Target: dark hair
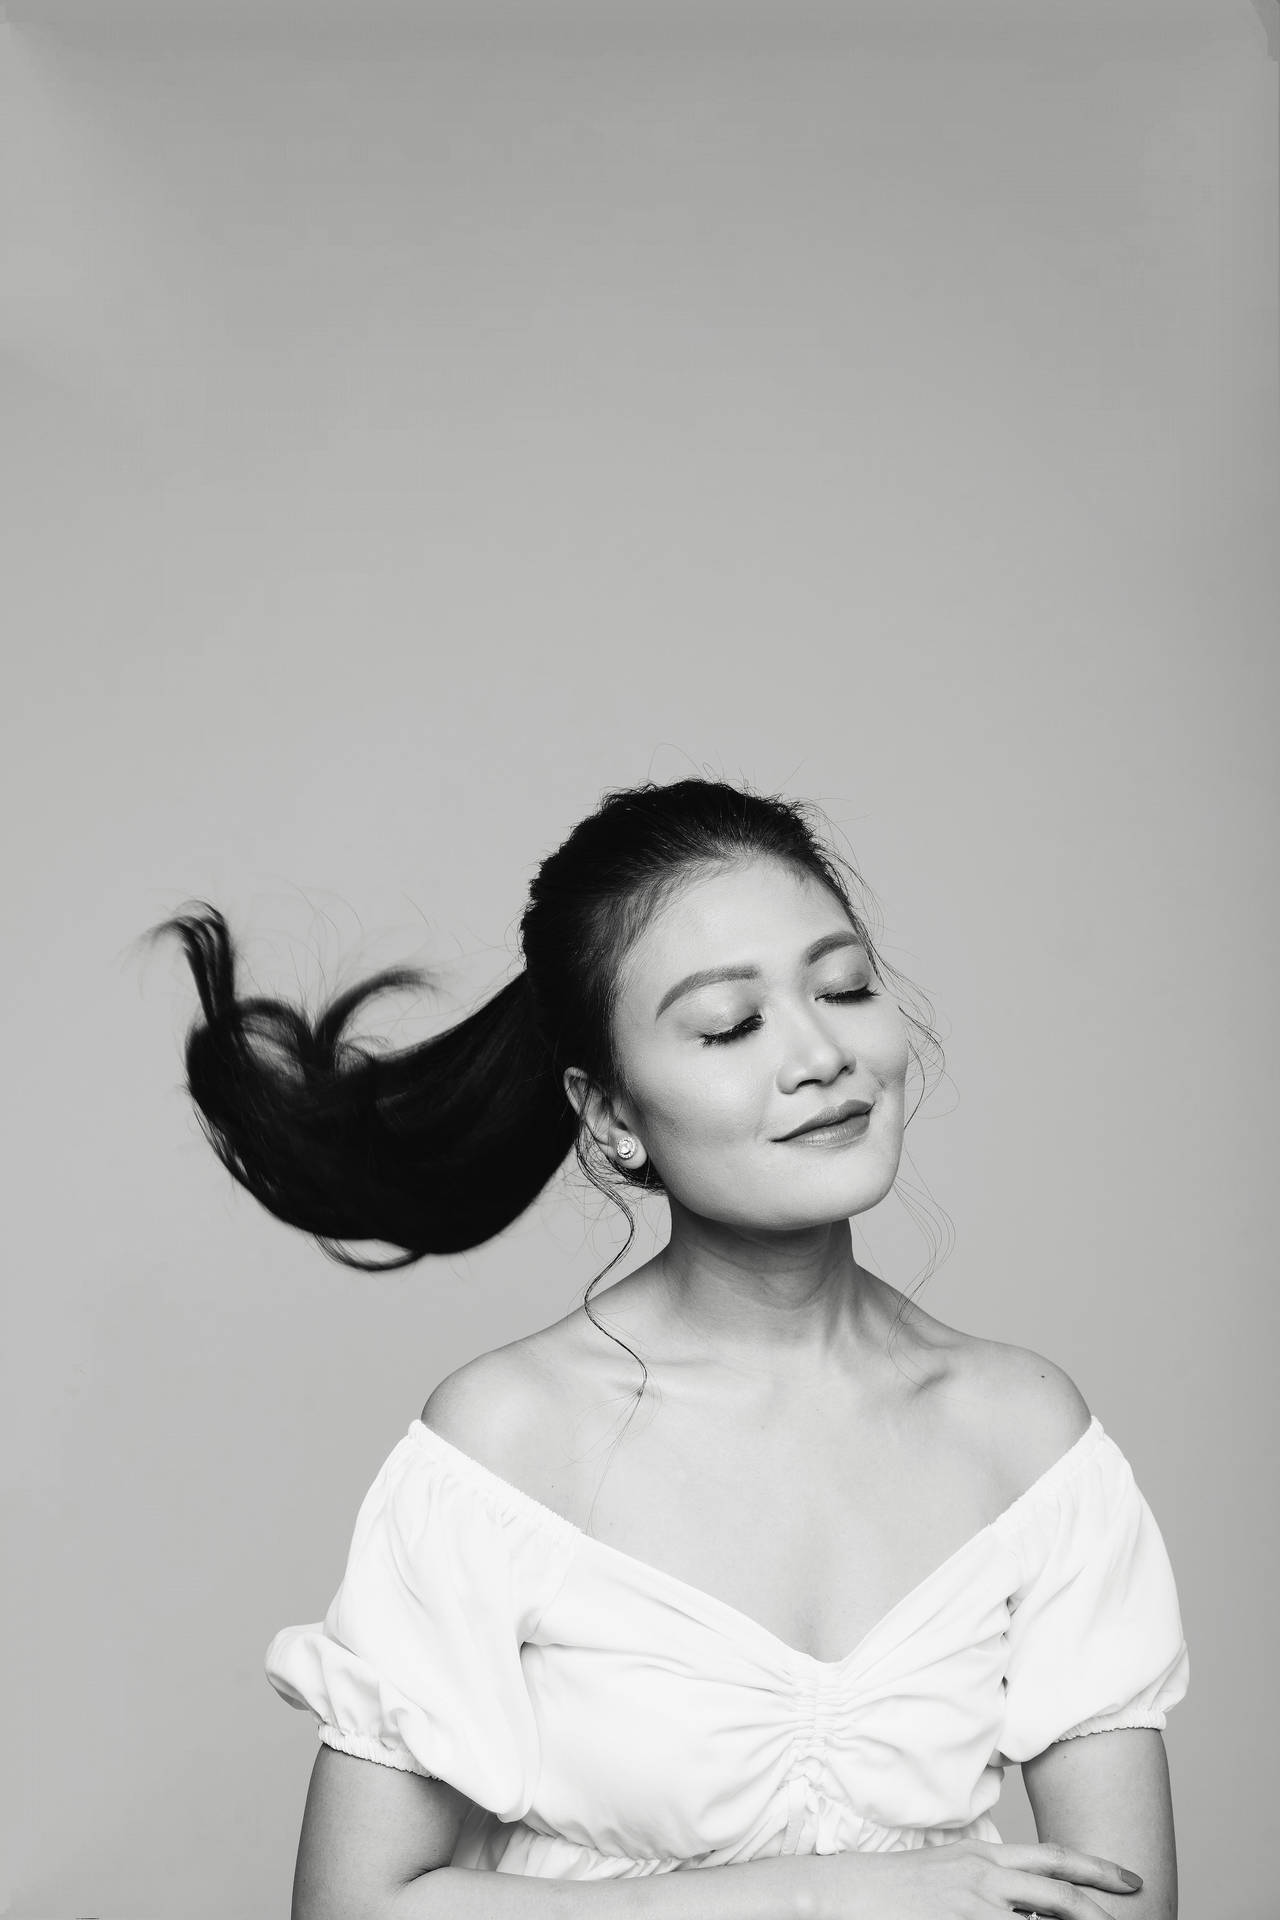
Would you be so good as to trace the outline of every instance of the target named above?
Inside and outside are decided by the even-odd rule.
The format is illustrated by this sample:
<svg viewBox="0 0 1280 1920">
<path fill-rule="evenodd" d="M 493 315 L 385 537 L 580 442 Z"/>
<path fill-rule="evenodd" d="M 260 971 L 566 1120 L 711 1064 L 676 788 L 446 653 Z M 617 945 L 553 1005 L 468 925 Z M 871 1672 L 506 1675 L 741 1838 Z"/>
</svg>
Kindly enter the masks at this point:
<svg viewBox="0 0 1280 1920">
<path fill-rule="evenodd" d="M 586 1176 L 632 1217 L 614 1182 L 603 1180 L 563 1086 L 565 1068 L 579 1067 L 608 1092 L 621 1085 L 613 1037 L 613 1013 L 624 957 L 657 910 L 689 877 L 747 859 L 771 858 L 817 878 L 836 897 L 864 941 L 878 978 L 899 979 L 880 958 L 850 890 L 863 885 L 854 868 L 825 846 L 805 805 L 707 779 L 614 790 L 538 868 L 519 927 L 524 969 L 467 1018 L 416 1045 L 394 1052 L 350 1037 L 352 1017 L 376 994 L 424 981 L 416 969 L 383 971 L 333 998 L 315 1019 L 276 999 L 238 997 L 234 946 L 222 914 L 205 902 L 152 930 L 181 936 L 204 1012 L 186 1040 L 187 1084 L 206 1133 L 224 1165 L 274 1216 L 316 1237 L 327 1253 L 353 1267 L 380 1270 L 479 1245 L 520 1216 L 574 1147 Z M 942 1050 L 926 1018 L 902 1008 L 928 1056 L 940 1064 Z M 387 1260 L 361 1257 L 346 1243 L 374 1240 L 402 1250 Z M 659 1190 L 660 1175 L 650 1163 L 617 1181 Z"/>
</svg>

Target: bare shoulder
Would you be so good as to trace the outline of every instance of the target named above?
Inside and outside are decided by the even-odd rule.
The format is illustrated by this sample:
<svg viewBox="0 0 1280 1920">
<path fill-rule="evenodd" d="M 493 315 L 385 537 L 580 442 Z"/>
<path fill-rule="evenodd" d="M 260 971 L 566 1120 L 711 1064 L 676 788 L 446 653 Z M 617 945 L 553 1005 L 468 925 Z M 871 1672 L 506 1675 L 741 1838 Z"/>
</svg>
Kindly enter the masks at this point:
<svg viewBox="0 0 1280 1920">
<path fill-rule="evenodd" d="M 549 1420 L 562 1397 L 557 1382 L 551 1327 L 472 1358 L 444 1378 L 429 1394 L 421 1414 L 422 1423 L 460 1450 L 504 1477 L 513 1478 L 513 1469 L 537 1438 L 544 1444 Z"/>
<path fill-rule="evenodd" d="M 1033 1483 L 1086 1433 L 1092 1418 L 1087 1402 L 1069 1374 L 1051 1359 L 1030 1349 L 968 1334 L 924 1314 L 913 1309 L 913 1328 L 927 1371 L 958 1437 L 963 1436 L 986 1465 L 1007 1501 L 1013 1499 Z"/>
<path fill-rule="evenodd" d="M 535 1370 L 527 1355 L 514 1347 L 504 1347 L 476 1356 L 448 1375 L 430 1392 L 421 1414 L 423 1424 L 462 1451 L 495 1469 L 510 1456 L 531 1416 L 537 1384 Z"/>
<path fill-rule="evenodd" d="M 1088 1431 L 1092 1417 L 1088 1403 L 1069 1374 L 1054 1361 L 1030 1349 L 987 1339 L 967 1339 L 963 1357 L 966 1386 L 1012 1499 L 1032 1484 Z"/>
</svg>

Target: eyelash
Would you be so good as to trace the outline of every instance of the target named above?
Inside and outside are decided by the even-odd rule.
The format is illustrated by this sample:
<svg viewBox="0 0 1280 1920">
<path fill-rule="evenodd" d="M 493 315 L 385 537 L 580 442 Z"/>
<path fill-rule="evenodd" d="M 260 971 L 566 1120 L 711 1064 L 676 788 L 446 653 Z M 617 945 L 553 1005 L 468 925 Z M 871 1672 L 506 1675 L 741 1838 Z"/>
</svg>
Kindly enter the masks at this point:
<svg viewBox="0 0 1280 1920">
<path fill-rule="evenodd" d="M 746 1036 L 758 1029 L 761 1017 L 757 1014 L 729 1029 L 701 1036 L 702 1043 L 707 1046 L 727 1043 Z M 878 990 L 870 987 L 864 987 L 859 989 L 835 992 L 821 997 L 838 1004 L 843 1004 L 866 1000 L 878 996 Z"/>
</svg>

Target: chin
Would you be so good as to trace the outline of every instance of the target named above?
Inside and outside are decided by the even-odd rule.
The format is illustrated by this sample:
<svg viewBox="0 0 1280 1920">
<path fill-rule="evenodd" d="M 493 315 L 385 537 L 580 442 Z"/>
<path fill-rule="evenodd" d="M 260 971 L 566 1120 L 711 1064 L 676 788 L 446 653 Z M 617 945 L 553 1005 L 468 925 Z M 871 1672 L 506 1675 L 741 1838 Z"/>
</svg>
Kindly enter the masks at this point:
<svg viewBox="0 0 1280 1920">
<path fill-rule="evenodd" d="M 893 1189 L 893 1174 L 869 1179 L 866 1175 L 855 1182 L 847 1180 L 827 1183 L 823 1192 L 814 1191 L 811 1196 L 789 1195 L 785 1207 L 780 1206 L 779 1210 L 797 1214 L 796 1225 L 832 1224 L 871 1210 L 885 1199 Z"/>
<path fill-rule="evenodd" d="M 868 1164 L 865 1158 L 858 1167 L 833 1161 L 822 1167 L 788 1169 L 784 1178 L 776 1168 L 770 1168 L 766 1179 L 757 1165 L 728 1185 L 723 1175 L 706 1183 L 699 1192 L 693 1186 L 680 1188 L 667 1183 L 667 1192 L 692 1214 L 744 1231 L 773 1232 L 802 1232 L 837 1224 L 877 1206 L 892 1190 L 898 1163 L 895 1155 L 892 1164 Z"/>
<path fill-rule="evenodd" d="M 776 1205 L 770 1210 L 764 1196 L 759 1196 L 756 1211 L 741 1223 L 762 1231 L 779 1232 L 804 1232 L 840 1224 L 854 1216 L 869 1211 L 881 1202 L 892 1189 L 892 1180 L 870 1182 L 864 1178 L 855 1184 L 849 1182 L 831 1183 L 825 1193 L 798 1194 L 793 1190 L 777 1197 Z"/>
</svg>

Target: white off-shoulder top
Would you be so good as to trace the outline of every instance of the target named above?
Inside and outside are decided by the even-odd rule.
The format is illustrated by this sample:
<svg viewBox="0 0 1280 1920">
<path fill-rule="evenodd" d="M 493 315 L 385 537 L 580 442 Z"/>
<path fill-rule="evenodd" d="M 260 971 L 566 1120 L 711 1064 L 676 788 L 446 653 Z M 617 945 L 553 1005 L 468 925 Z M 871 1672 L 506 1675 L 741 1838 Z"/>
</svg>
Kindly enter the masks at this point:
<svg viewBox="0 0 1280 1920">
<path fill-rule="evenodd" d="M 1188 1659 L 1166 1545 L 1123 1454 L 1095 1417 L 1084 1434 L 1021 1496 L 899 1600 L 841 1660 L 823 1661 L 794 1649 L 730 1604 L 589 1535 L 415 1420 L 386 1460 L 359 1509 L 344 1578 L 323 1622 L 282 1628 L 266 1652 L 267 1677 L 287 1702 L 316 1714 L 321 1741 L 346 1753 L 449 1782 L 473 1801 L 453 1854 L 453 1865 L 559 1878 L 595 1879 L 732 1863 L 781 1854 L 911 1848 L 969 1838 L 999 1840 L 991 1815 L 1006 1764 L 1028 1760 L 1059 1740 L 1117 1727 L 1160 1728 L 1188 1685 Z"/>
</svg>

